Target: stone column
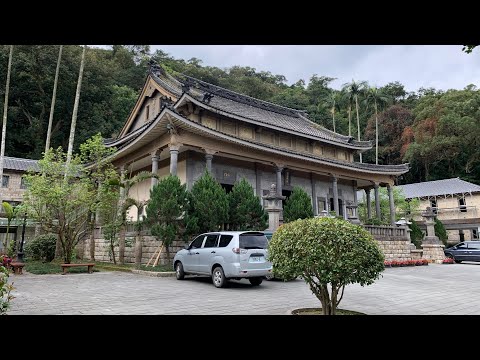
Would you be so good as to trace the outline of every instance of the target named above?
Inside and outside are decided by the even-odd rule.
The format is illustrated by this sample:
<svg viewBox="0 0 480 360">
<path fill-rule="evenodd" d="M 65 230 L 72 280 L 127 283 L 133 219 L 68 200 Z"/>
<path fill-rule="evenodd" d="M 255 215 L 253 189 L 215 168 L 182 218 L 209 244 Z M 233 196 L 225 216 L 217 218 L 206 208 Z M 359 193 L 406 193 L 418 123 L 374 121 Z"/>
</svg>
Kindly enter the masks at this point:
<svg viewBox="0 0 480 360">
<path fill-rule="evenodd" d="M 260 171 L 258 167 L 258 163 L 255 163 L 255 169 L 256 187 L 256 194 L 259 198 L 260 199 L 260 203 L 263 206 L 262 194 L 261 181 L 262 172 Z"/>
<path fill-rule="evenodd" d="M 282 196 L 282 173 L 283 168 L 284 170 L 284 165 L 276 164 L 276 187 L 277 195 Z"/>
<path fill-rule="evenodd" d="M 372 218 L 371 203 L 371 198 L 370 194 L 371 188 L 365 188 L 364 190 L 366 194 L 367 213 L 367 219 L 371 219 Z"/>
<path fill-rule="evenodd" d="M 282 210 L 282 201 L 286 197 L 278 195 L 275 184 L 272 184 L 269 194 L 263 197 L 266 203 L 265 206 L 265 211 L 267 211 L 269 219 L 269 225 L 268 230 L 274 232 L 279 226 L 280 218 L 280 214 Z"/>
<path fill-rule="evenodd" d="M 435 224 L 435 214 L 431 207 L 427 207 L 426 211 L 421 214 L 425 218 L 425 222 L 427 229 L 427 234 L 424 238 L 422 242 L 422 246 L 423 252 L 422 257 L 432 262 L 441 263 L 445 257 L 444 252 L 444 245 L 440 242 L 439 238 L 435 234 L 434 226 Z"/>
<path fill-rule="evenodd" d="M 358 219 L 358 203 L 357 190 L 358 192 L 357 185 L 357 181 L 355 180 L 353 180 L 353 187 L 354 203 L 355 207 L 353 210 L 354 214 L 353 212 L 354 217 L 357 217 Z"/>
<path fill-rule="evenodd" d="M 212 165 L 213 155 L 211 154 L 205 154 L 206 163 L 206 167 L 207 171 L 211 173 L 212 171 Z"/>
<path fill-rule="evenodd" d="M 310 173 L 311 181 L 312 192 L 312 196 L 313 208 L 314 216 L 318 215 L 318 207 L 316 191 L 316 182 L 313 173 Z"/>
<path fill-rule="evenodd" d="M 335 211 L 337 217 L 338 215 L 339 217 L 339 209 L 338 194 L 338 190 L 337 179 L 334 175 L 332 178 L 333 196 L 334 201 L 333 202 L 333 211 Z"/>
<path fill-rule="evenodd" d="M 176 176 L 177 174 L 178 155 L 179 149 L 179 145 L 170 145 L 169 149 L 170 153 L 170 174 Z"/>
<path fill-rule="evenodd" d="M 393 193 L 393 188 L 391 184 L 388 184 L 387 186 L 389 199 L 390 213 L 390 217 L 391 225 L 396 225 L 395 222 L 395 209 Z"/>
<path fill-rule="evenodd" d="M 159 158 L 158 151 L 156 151 L 152 153 L 152 167 L 151 171 L 153 174 L 157 174 L 158 170 L 158 164 Z M 158 183 L 158 179 L 154 177 L 152 177 L 151 182 L 151 189 Z"/>
<path fill-rule="evenodd" d="M 374 190 L 375 202 L 375 206 L 376 216 L 378 220 L 381 220 L 380 200 L 379 193 L 379 183 L 374 183 Z"/>
</svg>

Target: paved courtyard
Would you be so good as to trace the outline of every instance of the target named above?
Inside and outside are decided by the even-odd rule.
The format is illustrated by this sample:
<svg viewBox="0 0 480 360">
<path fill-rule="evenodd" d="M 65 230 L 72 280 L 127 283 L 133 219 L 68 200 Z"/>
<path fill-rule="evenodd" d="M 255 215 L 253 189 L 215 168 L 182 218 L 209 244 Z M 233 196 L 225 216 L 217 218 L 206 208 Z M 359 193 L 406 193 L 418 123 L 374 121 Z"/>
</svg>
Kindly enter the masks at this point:
<svg viewBox="0 0 480 360">
<path fill-rule="evenodd" d="M 210 279 L 193 277 L 180 282 L 173 278 L 161 278 L 118 272 L 97 272 L 92 274 L 47 275 L 12 275 L 10 279 L 14 282 L 15 290 L 11 309 L 7 314 L 198 314 L 287 314 L 291 309 L 303 307 L 316 307 L 320 304 L 303 280 L 296 280 L 291 282 L 265 281 L 258 287 L 253 287 L 245 280 L 231 282 L 229 288 L 217 289 L 212 285 Z M 365 287 L 354 285 L 347 286 L 344 298 L 339 307 L 371 314 L 393 315 L 398 314 L 480 314 L 480 263 L 464 263 L 449 265 L 435 265 L 386 269 L 382 278 L 373 285 Z"/>
</svg>

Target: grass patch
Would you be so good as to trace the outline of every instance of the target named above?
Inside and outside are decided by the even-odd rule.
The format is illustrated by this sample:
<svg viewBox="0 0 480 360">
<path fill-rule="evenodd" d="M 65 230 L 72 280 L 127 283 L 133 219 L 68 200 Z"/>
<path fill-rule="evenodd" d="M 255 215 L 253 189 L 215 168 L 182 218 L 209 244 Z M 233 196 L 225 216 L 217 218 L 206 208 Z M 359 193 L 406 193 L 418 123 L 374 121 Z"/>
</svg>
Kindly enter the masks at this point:
<svg viewBox="0 0 480 360">
<path fill-rule="evenodd" d="M 322 315 L 322 309 L 320 308 L 302 308 L 300 309 L 296 309 L 292 311 L 292 315 Z M 337 309 L 336 311 L 336 315 L 367 315 L 364 313 L 341 309 Z"/>
<path fill-rule="evenodd" d="M 65 262 L 58 260 L 54 260 L 49 263 L 45 263 L 41 261 L 36 261 L 30 260 L 25 262 L 24 270 L 30 273 L 39 275 L 44 274 L 62 274 L 62 269 L 61 265 Z M 67 273 L 88 273 L 87 265 L 83 267 L 75 267 L 67 269 Z M 71 263 L 86 263 L 82 261 L 76 260 Z M 99 272 L 94 267 L 93 272 Z"/>
</svg>

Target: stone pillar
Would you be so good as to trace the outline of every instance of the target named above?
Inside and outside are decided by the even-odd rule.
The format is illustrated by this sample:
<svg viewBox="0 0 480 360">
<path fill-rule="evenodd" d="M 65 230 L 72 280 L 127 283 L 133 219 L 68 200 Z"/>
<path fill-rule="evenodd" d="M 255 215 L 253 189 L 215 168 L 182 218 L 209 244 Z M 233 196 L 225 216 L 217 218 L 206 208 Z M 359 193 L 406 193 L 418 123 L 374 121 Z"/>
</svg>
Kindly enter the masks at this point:
<svg viewBox="0 0 480 360">
<path fill-rule="evenodd" d="M 427 207 L 426 211 L 421 214 L 425 218 L 425 222 L 427 229 L 427 234 L 422 241 L 423 257 L 424 258 L 432 262 L 441 263 L 445 257 L 444 252 L 444 245 L 442 245 L 439 239 L 435 234 L 434 226 L 436 221 L 434 221 L 435 215 L 431 207 Z"/>
<path fill-rule="evenodd" d="M 337 179 L 334 175 L 332 178 L 333 194 L 333 200 L 334 198 L 333 205 L 333 211 L 335 211 L 337 217 L 338 215 L 339 217 L 339 211 L 338 192 Z"/>
<path fill-rule="evenodd" d="M 280 214 L 282 210 L 282 200 L 285 199 L 285 196 L 279 196 L 275 184 L 272 184 L 270 190 L 269 194 L 263 197 L 266 203 L 264 208 L 267 212 L 269 217 L 269 225 L 268 230 L 274 232 L 279 226 L 280 218 Z"/>
<path fill-rule="evenodd" d="M 282 196 L 282 175 L 282 171 L 284 167 L 283 165 L 276 164 L 276 187 L 277 195 Z"/>
<path fill-rule="evenodd" d="M 313 173 L 310 173 L 311 181 L 312 192 L 312 196 L 313 210 L 314 216 L 318 215 L 318 205 L 316 191 L 316 182 Z"/>
<path fill-rule="evenodd" d="M 177 174 L 178 154 L 179 150 L 179 146 L 177 145 L 170 145 L 169 149 L 170 153 L 170 174 L 176 176 Z"/>
<path fill-rule="evenodd" d="M 371 188 L 365 188 L 364 190 L 366 194 L 367 213 L 367 219 L 371 219 L 372 218 L 371 205 L 371 198 L 370 194 Z"/>
<path fill-rule="evenodd" d="M 353 182 L 353 188 L 354 202 L 355 208 L 353 209 L 354 213 L 353 215 L 357 218 L 358 218 L 358 202 L 357 191 L 358 191 L 357 187 L 357 183 L 354 179 Z"/>
<path fill-rule="evenodd" d="M 387 186 L 389 199 L 390 213 L 390 217 L 391 225 L 396 225 L 395 222 L 395 209 L 393 193 L 393 189 L 392 185 L 388 184 Z"/>
<path fill-rule="evenodd" d="M 262 171 L 258 169 L 258 163 L 255 163 L 255 169 L 256 187 L 256 194 L 259 198 L 260 199 L 260 203 L 263 205 L 262 195 L 261 180 Z"/>
<path fill-rule="evenodd" d="M 380 200 L 379 191 L 379 185 L 380 184 L 376 183 L 375 182 L 374 186 L 375 206 L 376 216 L 378 220 L 381 220 Z"/>
<path fill-rule="evenodd" d="M 121 165 L 119 170 L 120 172 L 120 182 L 122 185 L 125 180 L 125 165 Z M 122 186 L 119 191 L 120 202 L 122 202 L 126 195 L 127 197 L 128 195 L 129 194 L 125 194 L 125 188 Z"/>
<path fill-rule="evenodd" d="M 158 170 L 158 166 L 159 156 L 157 151 L 156 151 L 152 153 L 152 167 L 151 171 L 153 174 L 157 174 Z M 151 182 L 151 189 L 158 183 L 158 179 L 154 177 L 152 177 Z"/>
<path fill-rule="evenodd" d="M 213 154 L 205 154 L 206 164 L 206 170 L 211 173 L 212 171 L 212 166 Z"/>
</svg>

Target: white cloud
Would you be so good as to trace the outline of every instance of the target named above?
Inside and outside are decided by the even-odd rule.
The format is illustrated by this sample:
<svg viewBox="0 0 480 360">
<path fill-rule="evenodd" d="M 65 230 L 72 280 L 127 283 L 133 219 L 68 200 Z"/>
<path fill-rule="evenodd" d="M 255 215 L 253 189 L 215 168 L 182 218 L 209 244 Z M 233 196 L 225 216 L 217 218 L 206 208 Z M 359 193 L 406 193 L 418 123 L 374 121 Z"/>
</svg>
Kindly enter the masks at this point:
<svg viewBox="0 0 480 360">
<path fill-rule="evenodd" d="M 400 81 L 408 91 L 415 91 L 422 87 L 432 87 L 445 90 L 451 88 L 461 89 L 472 83 L 480 87 L 480 50 L 475 49 L 471 55 L 461 51 L 462 45 L 442 45 L 438 46 L 404 45 L 373 46 L 347 45 L 336 46 L 330 45 L 166 45 L 152 45 L 152 50 L 161 49 L 175 57 L 187 60 L 193 57 L 203 60 L 204 65 L 215 66 L 223 68 L 235 65 L 250 66 L 259 71 L 268 71 L 286 76 L 289 84 L 293 83 L 300 79 L 308 80 L 313 74 L 338 78 L 331 84 L 336 88 L 352 80 L 365 80 L 372 84 L 381 86 L 393 81 Z"/>
</svg>

